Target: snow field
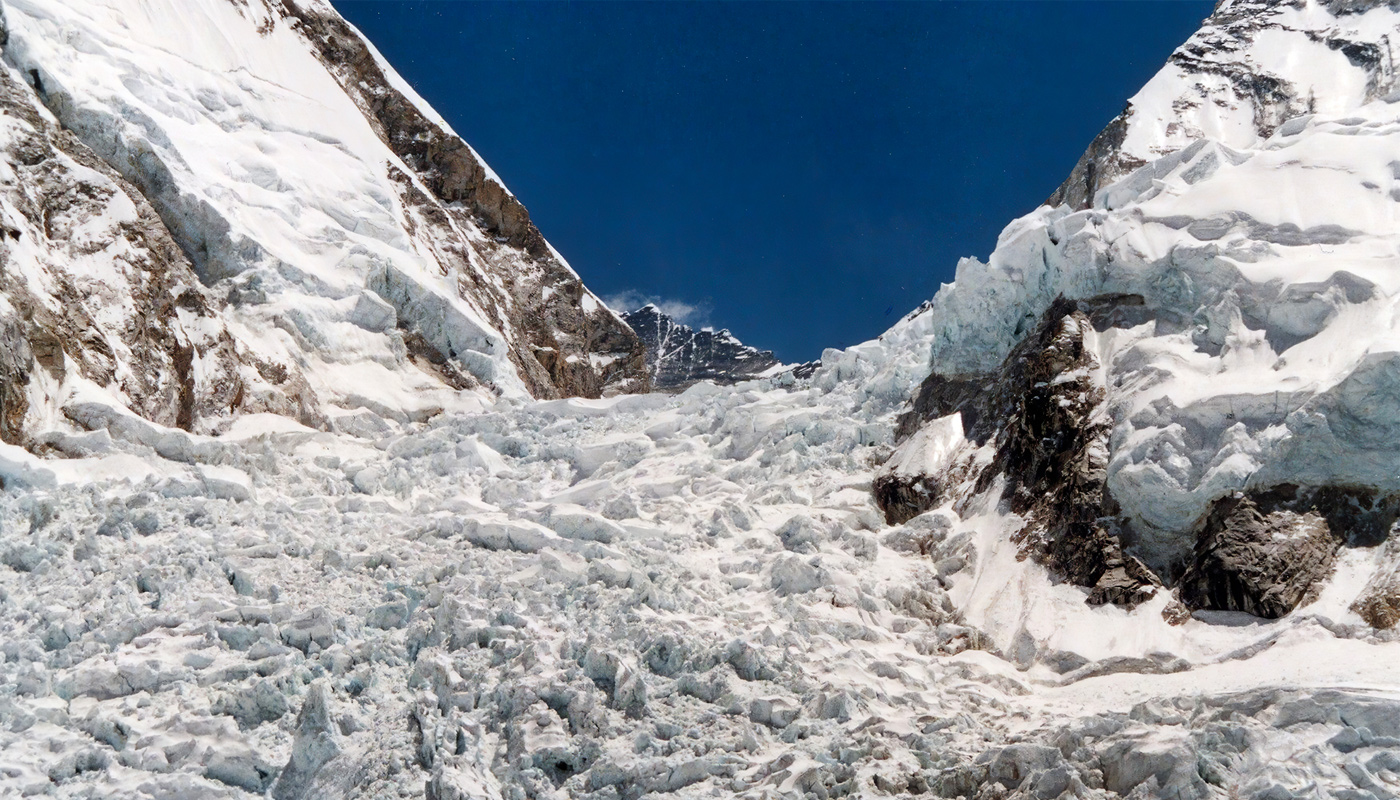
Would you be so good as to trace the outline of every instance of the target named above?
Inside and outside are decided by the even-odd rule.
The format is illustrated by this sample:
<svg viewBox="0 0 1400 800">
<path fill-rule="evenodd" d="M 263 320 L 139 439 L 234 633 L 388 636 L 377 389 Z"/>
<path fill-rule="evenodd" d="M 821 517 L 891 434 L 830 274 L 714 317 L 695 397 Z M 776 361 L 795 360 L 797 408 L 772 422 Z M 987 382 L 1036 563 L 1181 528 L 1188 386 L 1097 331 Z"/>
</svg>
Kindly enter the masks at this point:
<svg viewBox="0 0 1400 800">
<path fill-rule="evenodd" d="M 602 401 L 502 402 L 490 410 L 411 423 L 382 420 L 390 435 L 365 440 L 254 418 L 221 439 L 194 437 L 160 455 L 131 426 L 104 426 L 111 453 L 165 466 L 151 475 L 26 486 L 26 472 L 7 467 L 0 522 L 4 601 L 0 603 L 0 747 L 4 790 L 65 797 L 358 796 L 450 797 L 827 796 L 919 793 L 970 794 L 999 782 L 1095 795 L 1143 784 L 1209 791 L 1182 753 L 1216 752 L 1222 782 L 1349 781 L 1347 771 L 1321 769 L 1334 737 L 1353 729 L 1362 769 L 1396 732 L 1329 719 L 1279 726 L 1277 709 L 1337 686 L 1342 706 L 1387 703 L 1395 644 L 1312 617 L 1249 625 L 1165 624 L 1156 609 L 1089 608 L 1081 590 L 1053 586 L 1040 567 L 1008 557 L 997 512 L 962 520 L 946 508 L 890 529 L 871 503 L 868 485 L 910 379 L 895 377 L 927 343 L 908 320 L 885 341 L 829 357 L 809 388 L 697 386 L 679 397 L 631 396 Z M 1230 748 L 1209 720 L 1243 703 Z M 204 478 L 216 472 L 248 492 L 233 499 Z M 1278 753 L 1316 752 L 1304 774 Z M 1064 753 L 1052 743 L 1069 736 L 1082 743 Z"/>
</svg>

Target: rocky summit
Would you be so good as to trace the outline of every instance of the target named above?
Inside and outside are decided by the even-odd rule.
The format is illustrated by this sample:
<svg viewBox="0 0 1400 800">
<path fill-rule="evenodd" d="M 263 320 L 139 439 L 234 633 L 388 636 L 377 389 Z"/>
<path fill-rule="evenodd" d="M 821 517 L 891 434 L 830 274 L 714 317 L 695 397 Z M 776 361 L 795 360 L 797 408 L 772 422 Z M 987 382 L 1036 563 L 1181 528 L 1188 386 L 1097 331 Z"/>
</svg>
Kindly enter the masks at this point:
<svg viewBox="0 0 1400 800">
<path fill-rule="evenodd" d="M 4 0 L 0 101 L 0 797 L 473 799 L 838 798 L 1383 800 L 1400 792 L 1400 314 L 1400 91 L 1394 71 L 1400 8 L 1364 0 L 1225 0 L 1095 141 L 1051 201 L 1008 225 L 988 258 L 962 260 L 953 281 L 881 336 L 792 371 L 725 335 L 690 331 L 647 308 L 621 319 L 590 292 L 490 169 L 325 0 Z"/>
<path fill-rule="evenodd" d="M 639 336 L 645 349 L 648 375 L 654 388 L 660 391 L 680 391 L 700 381 L 729 384 L 782 372 L 785 368 L 771 351 L 762 351 L 742 343 L 726 329 L 717 332 L 709 328 L 696 330 L 664 313 L 653 303 L 622 315 L 623 319 Z"/>
</svg>

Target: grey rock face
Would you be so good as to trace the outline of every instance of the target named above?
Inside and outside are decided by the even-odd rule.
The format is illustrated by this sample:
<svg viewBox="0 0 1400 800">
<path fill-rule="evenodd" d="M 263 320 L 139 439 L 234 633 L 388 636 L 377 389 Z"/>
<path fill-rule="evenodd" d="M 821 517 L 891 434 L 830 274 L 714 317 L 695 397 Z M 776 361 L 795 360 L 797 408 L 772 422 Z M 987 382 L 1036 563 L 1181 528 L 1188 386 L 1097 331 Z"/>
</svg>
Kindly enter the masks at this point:
<svg viewBox="0 0 1400 800">
<path fill-rule="evenodd" d="M 646 350 L 646 366 L 654 388 L 664 391 L 680 391 L 697 382 L 706 380 L 721 384 L 730 384 L 752 378 L 780 364 L 770 351 L 762 351 L 744 344 L 726 330 L 715 332 L 707 329 L 698 331 L 677 322 L 651 304 L 626 314 L 622 317 L 640 337 Z"/>
<path fill-rule="evenodd" d="M 1097 411 L 1104 400 L 1104 388 L 1096 384 L 1097 360 L 1085 347 L 1085 336 L 1095 328 L 1105 329 L 1132 319 L 1142 299 L 1129 296 L 1107 296 L 1084 301 L 1057 300 L 994 375 L 954 378 L 933 374 L 924 382 L 912 408 L 900 422 L 897 436 L 910 437 L 924 421 L 960 412 L 967 437 L 978 445 L 992 444 L 996 454 L 990 464 L 956 463 L 938 475 L 881 474 L 873 483 L 874 496 L 891 524 L 901 523 L 948 500 L 964 501 L 987 491 L 999 475 L 1006 479 L 1002 500 L 1028 521 L 1017 539 L 1022 551 L 1070 582 L 1091 589 L 1090 604 L 1111 603 L 1131 607 L 1154 595 L 1161 581 L 1141 561 L 1123 552 L 1115 506 L 1106 485 L 1108 418 Z"/>
<path fill-rule="evenodd" d="M 1299 497 L 1294 488 L 1269 492 L 1239 493 L 1217 501 L 1196 541 L 1196 554 L 1180 585 L 1180 596 L 1189 608 L 1203 608 L 1215 611 L 1240 611 L 1270 619 L 1287 614 L 1314 595 L 1318 584 L 1328 576 L 1345 537 L 1345 528 L 1337 524 L 1337 514 L 1324 514 L 1312 497 Z"/>
<path fill-rule="evenodd" d="M 1066 205 L 1078 209 L 1089 208 L 1097 191 L 1145 164 L 1143 160 L 1127 156 L 1121 152 L 1131 108 L 1127 108 L 1118 115 L 1098 134 L 1073 168 L 1070 175 L 1045 202 L 1050 205 Z"/>
<path fill-rule="evenodd" d="M 941 489 L 944 482 L 933 476 L 925 475 L 911 477 L 883 474 L 874 479 L 872 488 L 876 502 L 884 514 L 887 524 L 900 525 L 913 519 L 925 511 L 938 505 L 941 497 Z"/>
<path fill-rule="evenodd" d="M 945 502 L 962 503 L 987 491 L 999 475 L 1006 481 L 1001 500 L 1028 522 L 1016 539 L 1023 551 L 1069 582 L 1090 589 L 1087 602 L 1132 607 L 1155 594 L 1163 581 L 1124 544 L 1136 540 L 1129 521 L 1120 514 L 1105 477 L 1109 416 L 1098 412 L 1105 391 L 1090 380 L 1098 365 L 1082 344 L 1088 330 L 1139 324 L 1150 313 L 1135 296 L 1106 296 L 1086 301 L 1058 300 L 1008 357 L 997 374 L 964 378 L 930 375 L 898 428 L 897 435 L 908 439 L 928 420 L 960 412 L 968 439 L 995 448 L 994 458 L 982 468 L 964 460 L 935 475 L 880 474 L 873 483 L 874 496 L 891 524 L 900 524 Z M 1400 500 L 1365 486 L 1304 487 L 1283 485 L 1220 499 L 1204 522 L 1179 534 L 1197 544 L 1176 585 L 1182 604 L 1168 611 L 1181 620 L 1189 609 L 1239 611 L 1267 618 L 1282 617 L 1307 600 L 1330 573 L 1337 551 L 1344 545 L 1372 547 L 1387 540 L 1400 512 Z M 1375 627 L 1390 628 L 1400 616 L 1400 581 L 1385 573 L 1375 577 L 1355 607 Z"/>
</svg>

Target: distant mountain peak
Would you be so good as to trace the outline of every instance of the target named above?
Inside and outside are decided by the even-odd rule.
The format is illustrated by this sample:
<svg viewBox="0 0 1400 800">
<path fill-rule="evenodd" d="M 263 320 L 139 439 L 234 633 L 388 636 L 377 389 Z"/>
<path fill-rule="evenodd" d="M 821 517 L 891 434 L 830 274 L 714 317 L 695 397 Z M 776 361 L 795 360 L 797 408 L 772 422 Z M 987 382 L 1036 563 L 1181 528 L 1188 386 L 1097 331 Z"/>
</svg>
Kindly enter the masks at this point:
<svg viewBox="0 0 1400 800">
<path fill-rule="evenodd" d="M 707 326 L 697 330 L 680 322 L 663 312 L 652 302 L 625 314 L 623 318 L 640 337 L 646 350 L 646 367 L 654 388 L 663 391 L 680 391 L 698 382 L 707 380 L 720 384 L 730 384 L 779 371 L 782 364 L 770 351 L 757 349 L 743 343 L 726 328 L 718 330 Z"/>
</svg>

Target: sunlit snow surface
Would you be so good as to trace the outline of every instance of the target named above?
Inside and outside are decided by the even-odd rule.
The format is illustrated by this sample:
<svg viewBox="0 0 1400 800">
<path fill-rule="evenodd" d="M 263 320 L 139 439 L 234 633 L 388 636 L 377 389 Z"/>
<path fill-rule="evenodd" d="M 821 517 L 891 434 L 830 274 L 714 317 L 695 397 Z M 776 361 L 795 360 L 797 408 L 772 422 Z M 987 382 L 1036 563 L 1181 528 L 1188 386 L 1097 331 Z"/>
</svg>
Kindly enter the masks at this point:
<svg viewBox="0 0 1400 800">
<path fill-rule="evenodd" d="M 221 311 L 238 346 L 273 364 L 295 364 L 325 407 L 371 408 L 401 418 L 419 418 L 453 403 L 452 391 L 407 363 L 397 324 L 420 334 L 437 349 L 459 359 L 464 370 L 509 396 L 525 396 L 527 390 L 509 356 L 510 345 L 522 346 L 515 292 L 536 287 L 543 258 L 563 277 L 577 277 L 547 242 L 534 258 L 494 234 L 460 202 L 438 202 L 431 187 L 380 136 L 370 108 L 361 108 L 309 42 L 303 28 L 279 3 L 214 0 L 157 0 L 137 3 L 106 0 L 7 0 L 5 61 L 28 79 L 61 122 L 149 197 L 207 284 L 231 303 Z M 380 59 L 383 80 L 450 136 L 452 130 Z M 577 301 L 585 317 L 609 312 L 584 288 Z M 335 11 L 323 0 L 295 2 L 313 15 L 335 18 Z M 484 182 L 500 181 L 483 163 Z"/>
<path fill-rule="evenodd" d="M 1358 735 L 1351 757 L 1363 765 L 1398 734 L 1392 695 L 1400 646 L 1380 643 L 1347 611 L 1344 589 L 1277 623 L 1243 618 L 1167 626 L 1155 601 L 1130 612 L 1085 606 L 1083 590 L 1051 584 L 1041 568 L 1015 559 L 994 509 L 962 520 L 943 510 L 889 529 L 871 503 L 868 483 L 892 436 L 892 418 L 920 375 L 929 337 L 922 317 L 903 323 L 882 340 L 829 356 L 810 387 L 700 385 L 680 396 L 634 396 L 602 401 L 504 402 L 486 412 L 445 415 L 371 442 L 307 430 L 276 417 L 248 418 L 221 440 L 133 427 L 95 443 L 93 460 L 42 463 L 6 449 L 0 553 L 7 567 L 0 613 L 0 788 L 71 796 L 206 797 L 263 791 L 290 756 L 302 698 L 325 687 L 337 754 L 305 797 L 422 796 L 425 781 L 464 788 L 462 796 L 780 796 L 848 790 L 864 796 L 941 786 L 951 797 L 1035 768 L 1048 781 L 1100 781 L 1085 797 L 1149 780 L 1193 786 L 1198 752 L 1219 762 L 1220 785 L 1352 787 L 1332 738 Z M 1016 648 L 1041 650 L 1041 661 L 1024 672 L 1013 666 Z M 1125 748 L 1147 764 L 1104 775 Z M 1002 647 L 974 629 L 1019 634 Z M 1078 742 L 1058 760 L 1045 749 Z M 1317 702 L 1314 689 L 1346 688 Z"/>
<path fill-rule="evenodd" d="M 1143 551 L 1157 563 L 1168 563 L 1192 543 L 1172 536 L 1191 529 L 1213 500 L 1235 490 L 1294 482 L 1306 485 L 1362 485 L 1387 493 L 1400 490 L 1400 358 L 1395 296 L 1400 287 L 1400 249 L 1394 236 L 1400 221 L 1399 104 L 1380 100 L 1354 109 L 1343 117 L 1316 115 L 1292 120 L 1267 139 L 1237 150 L 1205 140 L 1142 168 L 1099 194 L 1095 207 L 1084 211 L 1044 208 L 1008 226 L 987 265 L 968 258 L 959 267 L 956 286 L 939 293 L 926 313 L 934 327 L 933 360 L 941 371 L 955 375 L 993 371 L 1021 335 L 1059 295 L 1082 299 L 1119 293 L 1142 297 L 1153 318 L 1135 327 L 1108 329 L 1092 339 L 1114 425 L 1108 485 L 1144 534 Z"/>
<path fill-rule="evenodd" d="M 406 414 L 416 387 L 373 371 L 379 340 L 331 337 L 310 361 L 320 388 L 390 394 L 333 435 L 274 416 L 243 416 L 221 437 L 198 436 L 144 422 L 99 393 L 75 396 L 61 451 L 86 457 L 46 459 L 0 446 L 0 796 L 188 798 L 233 797 L 633 798 L 954 795 L 1386 798 L 1400 790 L 1400 646 L 1348 610 L 1372 573 L 1397 559 L 1393 545 L 1346 550 L 1319 598 L 1277 622 L 1209 612 L 1176 627 L 1162 620 L 1167 592 L 1131 611 L 1085 605 L 1085 590 L 1056 582 L 1009 541 L 1021 522 L 989 501 L 888 527 L 871 500 L 871 478 L 887 466 L 913 473 L 965 447 L 961 425 L 945 419 L 893 454 L 895 420 L 931 367 L 956 375 L 992 370 L 1057 295 L 1138 294 L 1170 320 L 1092 336 L 1113 419 L 1109 485 L 1162 554 L 1191 546 L 1179 537 L 1217 496 L 1289 479 L 1400 489 L 1400 364 L 1397 329 L 1400 104 L 1368 99 L 1330 49 L 1311 53 L 1296 36 L 1246 53 L 1326 97 L 1313 116 L 1292 120 L 1261 142 L 1222 109 L 1208 140 L 1157 160 L 1104 192 L 1090 210 L 1042 209 L 1010 225 L 987 265 L 964 261 L 954 286 L 878 340 L 827 354 L 813 379 L 696 386 L 681 395 L 539 402 L 433 390 L 436 416 Z M 222 44 L 197 38 L 201 67 L 186 72 L 166 41 L 139 41 L 146 24 L 111 7 L 103 22 L 55 18 L 70 5 L 5 0 L 20 52 L 70 66 L 121 38 L 130 75 L 72 68 L 97 97 L 141 96 L 189 167 L 187 178 L 237 229 L 257 232 L 284 283 L 271 304 L 304 309 L 307 331 L 346 331 L 359 256 L 417 261 L 394 236 L 369 165 L 382 146 L 347 128 L 332 143 L 311 134 L 337 113 L 294 99 L 344 96 L 308 79 L 290 45 L 252 40 L 275 82 L 218 70 Z M 221 139 L 244 119 L 228 97 L 284 98 L 258 111 L 289 126 Z M 1169 108 L 1180 86 L 1160 77 L 1136 102 Z M 1384 7 L 1345 23 L 1375 35 L 1396 25 Z M 207 79 L 199 109 L 161 93 L 193 83 Z M 288 347 L 250 311 L 248 341 Z M 1311 5 L 1284 20 L 1291 26 L 1335 24 Z M 183 5 L 141 5 L 169 26 Z M 293 175 L 301 202 L 273 190 Z M 180 128 L 182 114 L 219 121 Z"/>
</svg>

